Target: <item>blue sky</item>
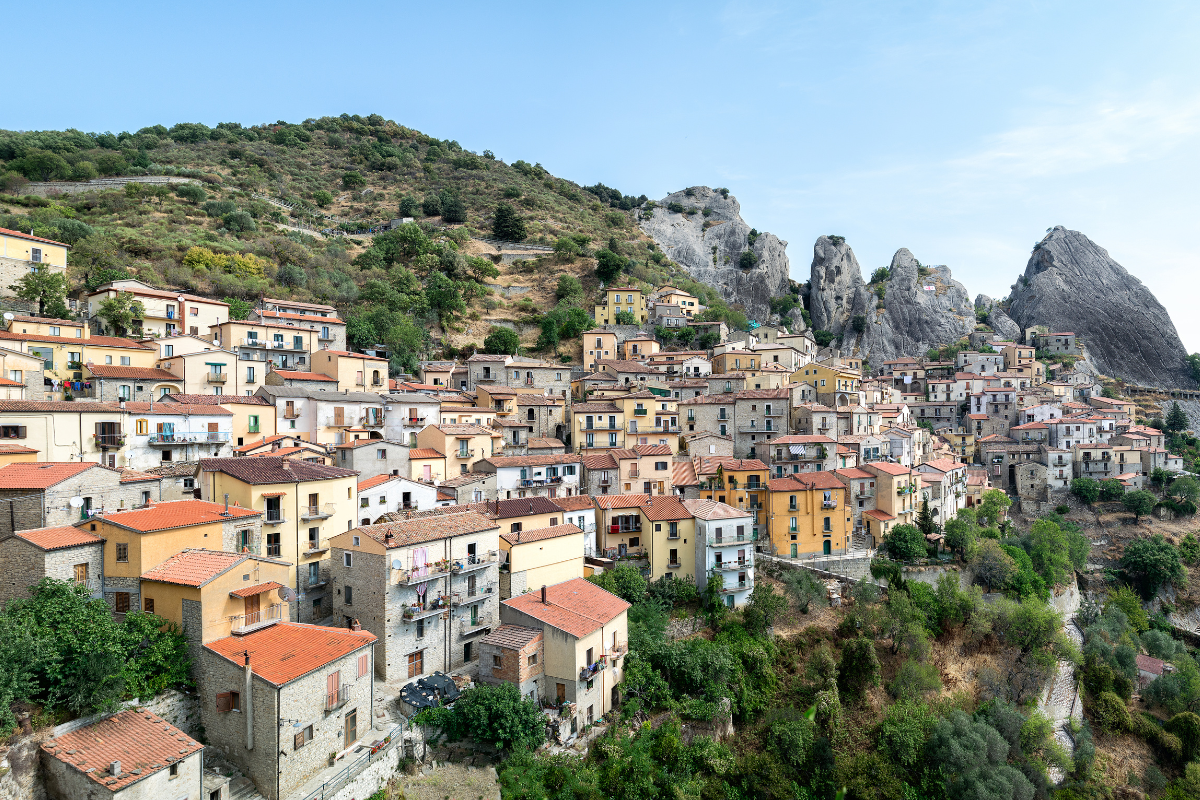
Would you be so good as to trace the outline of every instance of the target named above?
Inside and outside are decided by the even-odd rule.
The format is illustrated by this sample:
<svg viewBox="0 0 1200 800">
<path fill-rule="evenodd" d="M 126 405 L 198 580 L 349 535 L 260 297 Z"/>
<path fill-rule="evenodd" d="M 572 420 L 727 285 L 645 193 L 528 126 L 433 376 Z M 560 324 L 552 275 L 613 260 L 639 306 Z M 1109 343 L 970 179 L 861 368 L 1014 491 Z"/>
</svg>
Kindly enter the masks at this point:
<svg viewBox="0 0 1200 800">
<path fill-rule="evenodd" d="M 1084 231 L 1152 289 L 1168 309 L 1189 350 L 1200 350 L 1200 316 L 1191 309 L 1200 285 L 1198 228 L 1200 163 L 1200 4 L 1183 2 L 838 2 L 525 4 L 351 3 L 59 4 L 48 28 L 44 9 L 26 4 L 6 12 L 9 30 L 41 30 L 46 49 L 8 61 L 6 85 L 19 96 L 0 126 L 21 129 L 123 130 L 182 121 L 260 123 L 342 113 L 378 113 L 429 134 L 512 160 L 539 161 L 558 176 L 656 197 L 690 185 L 728 186 L 741 202 L 745 220 L 788 241 L 793 278 L 807 279 L 815 237 L 829 232 L 846 236 L 866 272 L 887 263 L 895 249 L 908 246 L 922 263 L 949 265 L 970 292 L 1002 297 L 1024 267 L 1032 245 L 1053 224 Z"/>
</svg>

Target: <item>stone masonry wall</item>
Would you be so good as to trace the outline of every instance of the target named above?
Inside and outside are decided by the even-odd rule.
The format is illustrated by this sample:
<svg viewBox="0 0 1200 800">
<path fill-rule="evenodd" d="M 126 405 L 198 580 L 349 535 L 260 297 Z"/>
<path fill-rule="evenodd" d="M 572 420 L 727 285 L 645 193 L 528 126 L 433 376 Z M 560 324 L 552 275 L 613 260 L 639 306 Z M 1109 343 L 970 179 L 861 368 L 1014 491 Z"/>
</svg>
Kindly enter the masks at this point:
<svg viewBox="0 0 1200 800">
<path fill-rule="evenodd" d="M 28 587 L 39 580 L 45 573 L 45 552 L 19 537 L 10 537 L 0 541 L 0 587 L 0 608 L 13 598 L 28 597 Z"/>
<path fill-rule="evenodd" d="M 0 490 L 0 536 L 12 531 L 7 501 L 12 500 L 18 530 L 46 527 L 72 525 L 81 519 L 81 511 L 68 505 L 72 496 L 91 497 L 93 510 L 111 512 L 120 509 L 130 509 L 141 503 L 141 491 L 151 490 L 151 501 L 159 500 L 159 482 L 141 482 L 120 485 L 118 473 L 93 470 L 88 470 L 53 486 L 45 494 L 22 489 Z"/>
<path fill-rule="evenodd" d="M 0 257 L 0 296 L 10 297 L 15 295 L 9 286 L 16 283 L 24 276 L 30 273 L 34 262 L 7 257 Z M 65 273 L 66 269 L 46 264 L 50 271 L 56 273 Z M 31 399 L 42 399 L 40 397 Z"/>
<path fill-rule="evenodd" d="M 204 649 L 200 661 L 193 666 L 193 674 L 197 682 L 201 721 L 209 746 L 216 748 L 229 761 L 254 782 L 260 793 L 271 800 L 276 800 L 276 768 L 280 730 L 278 726 L 277 692 L 274 686 L 257 677 L 253 678 L 254 749 L 246 750 L 246 720 L 243 711 L 217 712 L 216 697 L 218 693 L 235 691 L 244 694 L 244 667 Z M 243 696 L 241 702 L 244 709 L 250 701 Z"/>
</svg>

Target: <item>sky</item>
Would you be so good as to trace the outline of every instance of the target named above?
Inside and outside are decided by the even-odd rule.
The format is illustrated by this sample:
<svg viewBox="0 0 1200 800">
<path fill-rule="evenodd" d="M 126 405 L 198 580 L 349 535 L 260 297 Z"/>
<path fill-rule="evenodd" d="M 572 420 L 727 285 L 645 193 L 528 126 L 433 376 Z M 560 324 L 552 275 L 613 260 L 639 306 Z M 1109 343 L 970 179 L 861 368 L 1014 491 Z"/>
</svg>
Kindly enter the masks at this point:
<svg viewBox="0 0 1200 800">
<path fill-rule="evenodd" d="M 1151 289 L 1168 310 L 1189 352 L 1200 350 L 1200 315 L 1192 311 L 1200 286 L 1200 48 L 1200 4 L 1192 2 L 907 2 L 838 2 L 374 3 L 247 2 L 87 4 L 60 2 L 51 28 L 37 5 L 21 4 L 5 12 L 10 30 L 43 30 L 47 49 L 6 63 L 6 85 L 26 100 L 6 104 L 0 128 L 125 130 L 184 121 L 262 123 L 348 113 L 375 113 L 477 152 L 541 163 L 556 176 L 657 198 L 691 185 L 730 188 L 748 224 L 786 239 L 793 279 L 808 279 L 814 240 L 823 233 L 845 236 L 867 275 L 905 246 L 924 264 L 947 264 L 970 293 L 1002 298 L 1024 269 L 1033 244 L 1054 224 L 1084 232 Z"/>
</svg>

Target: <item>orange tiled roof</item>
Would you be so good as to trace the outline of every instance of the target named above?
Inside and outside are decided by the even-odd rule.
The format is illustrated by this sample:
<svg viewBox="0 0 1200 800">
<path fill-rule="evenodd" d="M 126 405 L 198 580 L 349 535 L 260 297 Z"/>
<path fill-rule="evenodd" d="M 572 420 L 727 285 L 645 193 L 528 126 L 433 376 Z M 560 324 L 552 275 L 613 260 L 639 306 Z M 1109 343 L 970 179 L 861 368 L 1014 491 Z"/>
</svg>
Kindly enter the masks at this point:
<svg viewBox="0 0 1200 800">
<path fill-rule="evenodd" d="M 106 378 L 157 381 L 168 381 L 182 384 L 183 379 L 165 370 L 157 368 L 87 364 L 87 369 L 96 378 Z"/>
<path fill-rule="evenodd" d="M 244 598 L 250 596 L 260 594 L 277 589 L 285 588 L 283 585 L 275 581 L 270 581 L 253 585 L 234 590 L 229 593 L 232 596 Z"/>
<path fill-rule="evenodd" d="M 281 622 L 243 636 L 227 637 L 210 643 L 204 648 L 240 666 L 244 663 L 243 652 L 249 652 L 251 668 L 255 674 L 276 686 L 282 686 L 308 674 L 375 642 L 377 637 L 366 631 L 356 631 L 290 622 Z"/>
<path fill-rule="evenodd" d="M 672 476 L 672 483 L 676 486 L 688 486 L 697 485 L 699 482 L 693 465 L 690 459 L 688 460 L 678 460 L 673 463 Z"/>
<path fill-rule="evenodd" d="M 616 619 L 630 607 L 629 603 L 582 578 L 575 578 L 546 588 L 547 603 L 541 603 L 541 592 L 532 591 L 504 601 L 503 604 L 577 638 L 585 636 Z"/>
<path fill-rule="evenodd" d="M 247 484 L 265 484 L 303 482 L 325 480 L 356 476 L 357 471 L 281 457 L 271 458 L 255 458 L 233 457 L 224 458 L 201 459 L 200 464 L 203 471 L 223 472 Z"/>
<path fill-rule="evenodd" d="M 596 504 L 603 509 L 626 509 L 646 506 L 648 495 L 643 493 L 635 493 L 633 494 L 596 495 L 592 496 Z"/>
<path fill-rule="evenodd" d="M 716 501 L 704 499 L 691 499 L 682 501 L 692 516 L 706 520 L 731 519 L 751 516 L 749 512 L 742 511 L 727 504 Z"/>
<path fill-rule="evenodd" d="M 47 551 L 63 549 L 83 545 L 101 543 L 102 539 L 91 533 L 72 526 L 57 526 L 17 531 L 16 536 L 27 541 L 40 549 Z"/>
<path fill-rule="evenodd" d="M 584 494 L 562 497 L 553 498 L 552 501 L 560 508 L 565 511 L 579 511 L 594 508 L 591 496 Z"/>
<path fill-rule="evenodd" d="M 397 478 L 391 474 L 384 474 L 369 478 L 358 483 L 358 491 L 363 492 Z"/>
<path fill-rule="evenodd" d="M 172 556 L 157 566 L 143 573 L 142 579 L 152 581 L 197 587 L 201 586 L 249 557 L 248 555 L 222 551 L 213 551 L 205 549 L 187 549 Z"/>
<path fill-rule="evenodd" d="M 285 370 L 274 369 L 273 372 L 285 379 L 294 380 L 322 381 L 327 382 L 337 382 L 337 379 L 320 373 Z"/>
<path fill-rule="evenodd" d="M 444 458 L 445 455 L 433 448 L 412 448 L 409 452 L 409 456 L 410 460 L 415 459 Z"/>
<path fill-rule="evenodd" d="M 461 535 L 497 529 L 498 525 L 492 520 L 474 510 L 454 507 L 450 509 L 432 509 L 440 513 L 420 515 L 398 521 L 357 527 L 354 532 L 368 536 L 387 547 L 401 547 Z"/>
<path fill-rule="evenodd" d="M 679 520 L 691 518 L 692 514 L 684 504 L 682 498 L 677 495 L 658 495 L 650 498 L 649 505 L 643 505 L 641 509 L 644 516 L 651 521 L 662 521 Z"/>
<path fill-rule="evenodd" d="M 154 503 L 146 508 L 107 514 L 103 520 L 120 527 L 141 532 L 151 532 L 195 525 L 214 523 L 226 520 L 261 516 L 263 512 L 231 505 L 226 516 L 223 504 L 194 499 Z"/>
<path fill-rule="evenodd" d="M 573 524 L 564 524 L 537 529 L 500 534 L 500 538 L 512 545 L 523 544 L 580 533 L 583 531 Z"/>
<path fill-rule="evenodd" d="M 95 795 L 109 796 L 203 749 L 202 745 L 163 719 L 145 710 L 138 709 L 124 711 L 89 725 L 47 740 L 41 746 L 43 752 L 80 772 L 100 788 Z M 109 771 L 111 763 L 120 761 L 120 775 L 114 780 Z"/>
<path fill-rule="evenodd" d="M 71 245 L 56 241 L 4 228 L 0 228 L 0 235 L 10 236 L 27 240 L 51 244 L 70 249 Z"/>
<path fill-rule="evenodd" d="M 10 464 L 0 467 L 0 489 L 45 489 L 92 468 L 107 469 L 95 463 L 83 462 L 27 462 Z"/>
</svg>

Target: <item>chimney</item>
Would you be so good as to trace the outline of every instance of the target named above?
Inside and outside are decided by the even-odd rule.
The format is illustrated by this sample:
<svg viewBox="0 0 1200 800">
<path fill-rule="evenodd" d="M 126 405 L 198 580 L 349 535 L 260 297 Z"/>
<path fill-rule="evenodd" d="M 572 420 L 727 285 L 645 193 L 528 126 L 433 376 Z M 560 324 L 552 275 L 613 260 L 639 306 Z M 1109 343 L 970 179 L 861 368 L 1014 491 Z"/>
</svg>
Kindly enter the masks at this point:
<svg viewBox="0 0 1200 800">
<path fill-rule="evenodd" d="M 121 764 L 120 760 L 113 760 L 110 765 L 110 772 L 111 776 L 116 777 L 121 777 Z"/>
<path fill-rule="evenodd" d="M 362 631 L 362 626 L 357 618 L 351 622 L 350 629 L 354 631 Z"/>
<path fill-rule="evenodd" d="M 229 494 L 225 492 L 224 497 L 224 507 L 223 516 L 229 516 Z"/>
<path fill-rule="evenodd" d="M 541 588 L 541 600 L 542 604 L 548 604 L 547 597 L 547 588 L 545 584 Z"/>
</svg>

